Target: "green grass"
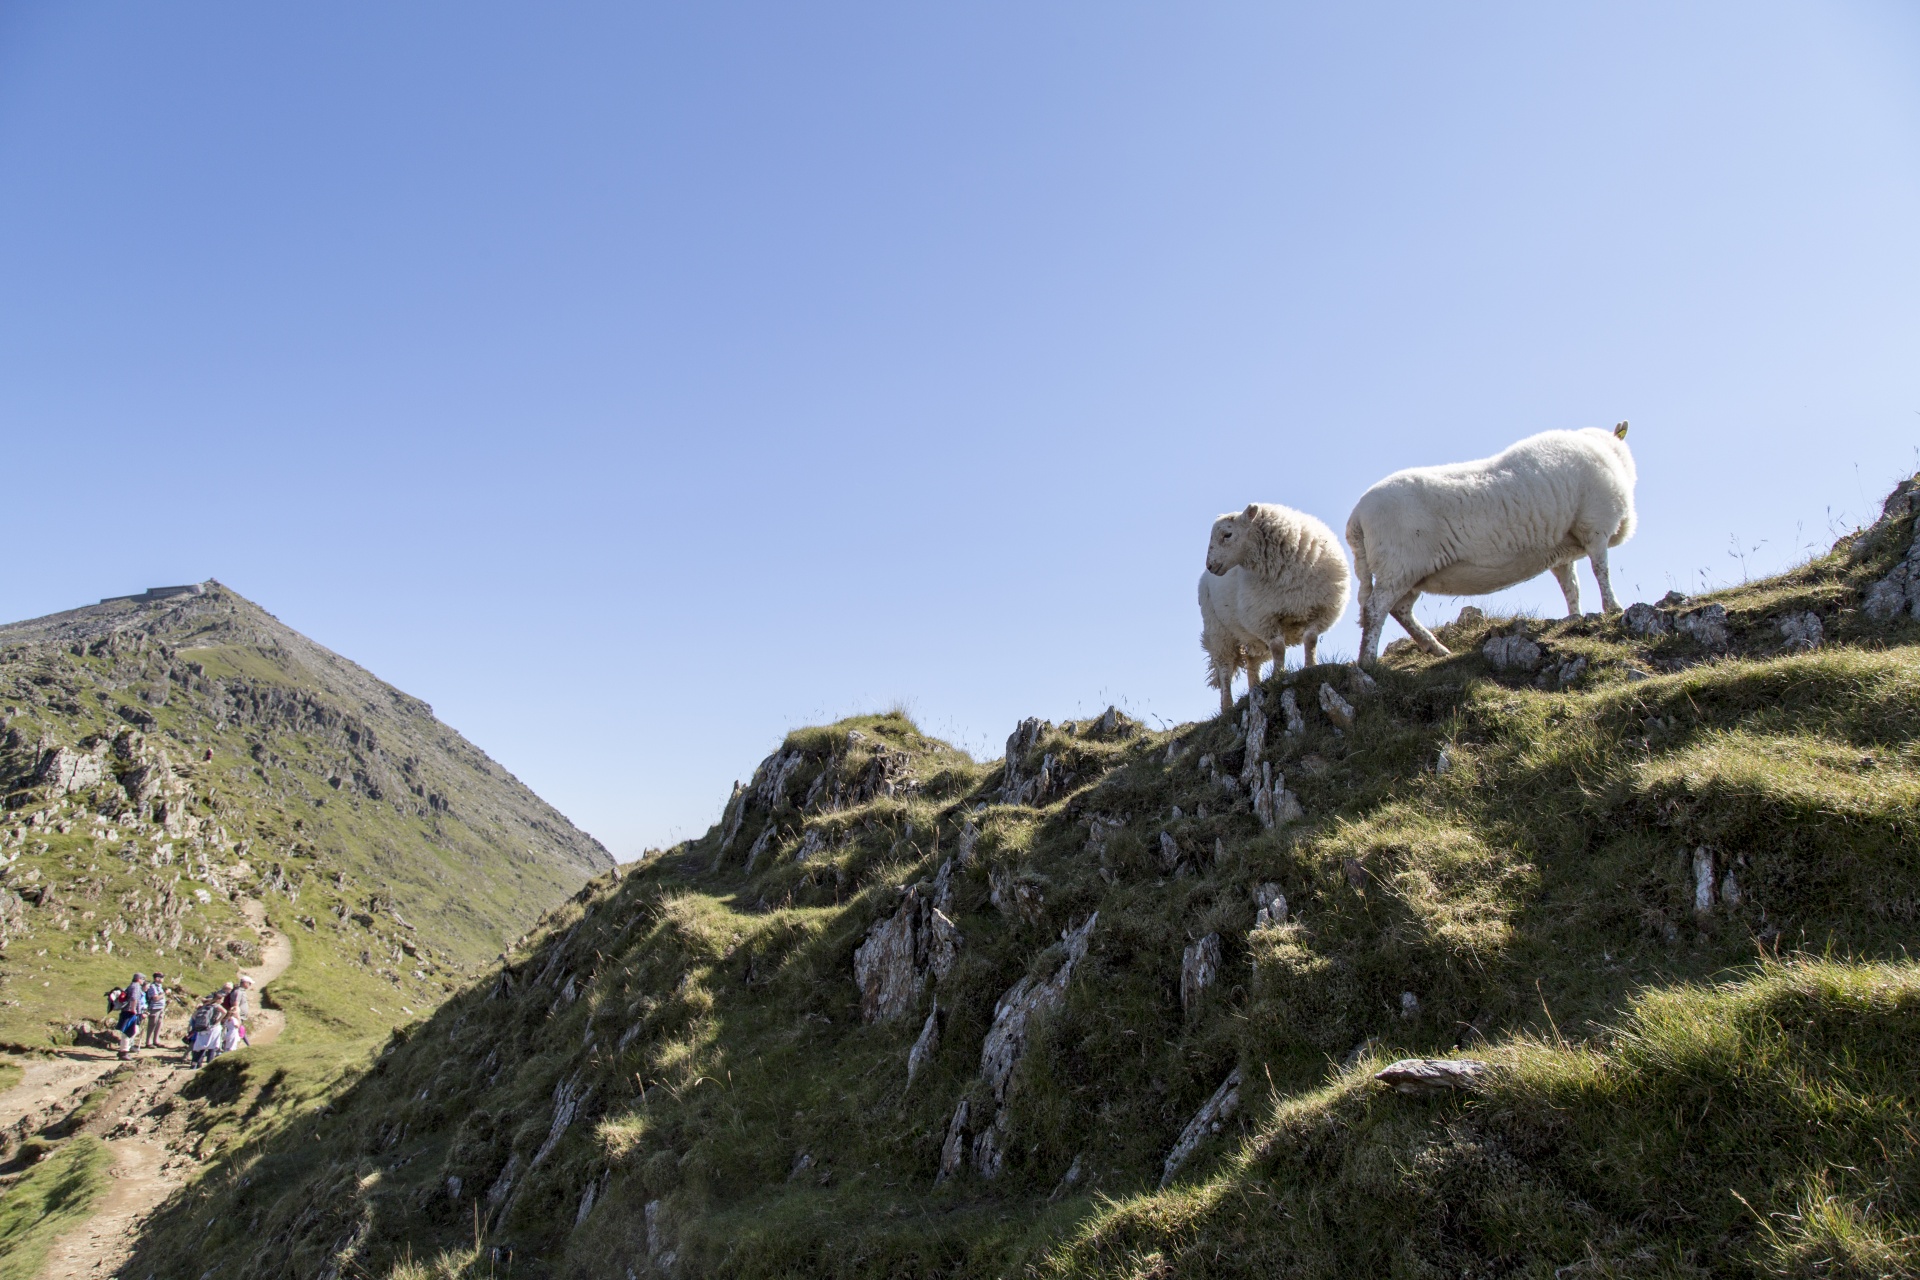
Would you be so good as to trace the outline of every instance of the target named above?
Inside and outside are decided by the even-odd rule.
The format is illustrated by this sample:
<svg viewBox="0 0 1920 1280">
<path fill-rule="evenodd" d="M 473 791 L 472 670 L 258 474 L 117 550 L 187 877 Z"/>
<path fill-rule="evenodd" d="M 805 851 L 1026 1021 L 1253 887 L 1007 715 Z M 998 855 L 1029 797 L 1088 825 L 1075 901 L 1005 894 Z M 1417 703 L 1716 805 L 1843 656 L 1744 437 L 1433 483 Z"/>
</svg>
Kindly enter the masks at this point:
<svg viewBox="0 0 1920 1280">
<path fill-rule="evenodd" d="M 1586 657 L 1586 674 L 1565 690 L 1489 669 L 1478 646 L 1505 618 L 1440 629 L 1452 658 L 1393 651 L 1344 735 L 1316 712 L 1320 681 L 1348 687 L 1344 667 L 1287 675 L 1309 714 L 1301 739 L 1270 734 L 1268 756 L 1308 816 L 1269 832 L 1213 773 L 1237 774 L 1244 748 L 1234 716 L 1160 733 L 1052 725 L 1019 766 L 1030 777 L 1048 756 L 1056 786 L 1031 806 L 1003 803 L 1000 764 L 977 764 L 893 714 L 796 731 L 783 747 L 802 756 L 785 793 L 625 874 L 599 877 L 489 973 L 324 1088 L 282 1088 L 228 1144 L 220 1166 L 160 1218 L 137 1263 L 166 1275 L 208 1246 L 235 1266 L 400 1276 L 485 1274 L 485 1246 L 512 1246 L 517 1276 L 644 1275 L 652 1245 L 675 1250 L 684 1273 L 737 1276 L 1260 1275 L 1902 1275 L 1920 1211 L 1913 1175 L 1920 884 L 1920 629 L 1868 626 L 1851 603 L 1912 536 L 1905 522 L 1782 577 L 1723 594 L 1736 647 L 1716 656 L 1680 636 L 1643 643 L 1612 619 L 1525 623 L 1556 660 Z M 955 1105 L 992 1113 L 979 1056 L 999 998 L 1023 977 L 1051 974 L 1061 930 L 1097 909 L 1100 921 L 1060 1009 L 1035 1021 L 1007 1092 L 1003 1172 L 933 1183 Z M 951 972 L 898 1022 L 864 1024 L 851 971 L 855 947 L 969 840 L 975 861 L 953 871 L 952 915 L 965 940 Z M 1496 1066 L 1481 1094 L 1435 1101 L 1385 1094 L 1368 1075 L 1391 1056 L 1468 1053 Z M 1239 1067 L 1243 1108 L 1164 1191 L 1161 1163 L 1192 1114 Z M 1218 933 L 1222 978 L 1190 1011 L 1178 999 L 1182 948 Z M 1837 643 L 1812 654 L 1779 653 L 1775 614 L 1818 608 Z M 1738 892 L 1696 914 L 1692 863 L 1702 847 Z M 944 1018 L 939 1048 L 909 1087 L 905 1057 L 936 997 Z M 1293 911 L 1284 927 L 1254 933 L 1255 885 L 1281 887 Z M 240 1087 L 265 1091 L 265 1056 Z M 894 793 L 858 786 L 893 769 Z"/>
<path fill-rule="evenodd" d="M 94 1137 L 81 1137 L 65 1143 L 0 1193 L 0 1280 L 34 1280 L 58 1236 L 84 1222 L 108 1188 L 111 1156 L 104 1144 Z"/>
<path fill-rule="evenodd" d="M 24 1075 L 24 1070 L 22 1066 L 9 1062 L 0 1062 L 0 1092 L 10 1089 L 21 1081 Z"/>
</svg>

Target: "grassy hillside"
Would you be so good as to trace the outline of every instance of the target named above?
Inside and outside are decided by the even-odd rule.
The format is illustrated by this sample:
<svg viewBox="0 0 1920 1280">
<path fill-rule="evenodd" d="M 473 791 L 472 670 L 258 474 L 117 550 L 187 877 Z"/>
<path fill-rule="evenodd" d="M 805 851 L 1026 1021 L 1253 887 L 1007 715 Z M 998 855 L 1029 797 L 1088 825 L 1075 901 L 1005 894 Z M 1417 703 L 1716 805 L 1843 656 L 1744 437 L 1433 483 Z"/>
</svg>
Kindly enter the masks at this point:
<svg viewBox="0 0 1920 1280">
<path fill-rule="evenodd" d="M 1436 660 L 1396 646 L 1369 682 L 1342 666 L 1284 674 L 1231 716 L 1155 734 L 1123 719 L 1020 726 L 1005 761 L 982 766 L 888 715 L 793 733 L 705 837 L 593 882 L 492 973 L 393 1036 L 370 1070 L 344 1077 L 323 1108 L 292 1108 L 158 1218 L 131 1273 L 301 1276 L 980 1275 L 1907 1275 L 1920 1226 L 1914 1050 L 1920 1046 L 1920 971 L 1907 958 L 1920 930 L 1920 624 L 1869 618 L 1862 597 L 1903 563 L 1915 536 L 1904 488 L 1876 529 L 1784 577 L 1615 619 L 1463 619 L 1439 632 L 1456 653 Z M 1485 1062 L 1473 1088 L 1429 1097 L 1389 1092 L 1372 1072 L 1415 1054 Z"/>
</svg>

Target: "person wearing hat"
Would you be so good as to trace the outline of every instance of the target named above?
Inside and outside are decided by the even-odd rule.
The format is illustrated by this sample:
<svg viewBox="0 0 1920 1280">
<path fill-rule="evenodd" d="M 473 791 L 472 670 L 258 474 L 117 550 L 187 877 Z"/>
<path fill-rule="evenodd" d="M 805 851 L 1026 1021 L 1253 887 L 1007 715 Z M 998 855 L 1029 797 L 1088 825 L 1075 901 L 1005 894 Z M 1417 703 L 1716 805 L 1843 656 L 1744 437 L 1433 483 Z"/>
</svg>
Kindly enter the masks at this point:
<svg viewBox="0 0 1920 1280">
<path fill-rule="evenodd" d="M 148 1009 L 146 990 L 146 975 L 136 972 L 130 982 L 123 988 L 124 1002 L 116 1029 L 121 1041 L 119 1057 L 123 1059 L 130 1058 L 136 1046 L 135 1040 Z"/>
<path fill-rule="evenodd" d="M 167 1000 L 164 974 L 156 971 L 144 989 L 147 1003 L 146 1026 L 143 1047 L 159 1047 L 159 1038 L 162 1032 Z"/>
</svg>

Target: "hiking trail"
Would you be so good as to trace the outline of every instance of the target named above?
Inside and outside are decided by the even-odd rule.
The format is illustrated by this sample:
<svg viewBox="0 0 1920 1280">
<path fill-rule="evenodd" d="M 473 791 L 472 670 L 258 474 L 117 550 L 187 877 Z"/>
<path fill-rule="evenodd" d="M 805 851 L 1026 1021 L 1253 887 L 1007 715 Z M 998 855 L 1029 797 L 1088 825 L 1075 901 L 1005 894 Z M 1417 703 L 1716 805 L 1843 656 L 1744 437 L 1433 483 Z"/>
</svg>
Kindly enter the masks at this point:
<svg viewBox="0 0 1920 1280">
<path fill-rule="evenodd" d="M 91 1218 L 57 1240 L 36 1280 L 86 1280 L 113 1275 L 129 1256 L 146 1218 L 189 1180 L 199 1163 L 186 1149 L 184 1111 L 174 1105 L 178 1092 L 193 1077 L 180 1044 L 188 1009 L 184 1001 L 176 1011 L 171 1006 L 157 1047 L 134 1057 L 129 1075 L 114 1084 L 112 1094 L 80 1131 L 102 1138 L 112 1155 L 111 1187 Z M 24 1126 L 22 1135 L 39 1131 L 76 1108 L 97 1083 L 122 1064 L 114 1050 L 77 1047 L 57 1051 L 52 1058 L 15 1059 L 26 1073 L 22 1081 L 0 1095 L 0 1127 Z M 247 898 L 240 905 L 262 940 L 262 963 L 239 971 L 254 979 L 255 1005 L 249 1024 L 250 1046 L 264 1046 L 276 1040 L 286 1024 L 283 1012 L 264 1006 L 266 985 L 286 971 L 292 960 L 292 944 L 284 933 L 267 925 L 264 904 Z"/>
</svg>

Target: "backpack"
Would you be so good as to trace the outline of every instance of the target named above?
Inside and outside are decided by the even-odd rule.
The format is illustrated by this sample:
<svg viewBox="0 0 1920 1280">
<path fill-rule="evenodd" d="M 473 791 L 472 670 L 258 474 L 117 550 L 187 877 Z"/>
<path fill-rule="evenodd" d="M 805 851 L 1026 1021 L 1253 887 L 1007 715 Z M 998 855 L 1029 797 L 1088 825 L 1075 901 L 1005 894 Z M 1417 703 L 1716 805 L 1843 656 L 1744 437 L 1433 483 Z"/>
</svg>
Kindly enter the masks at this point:
<svg viewBox="0 0 1920 1280">
<path fill-rule="evenodd" d="M 120 1012 L 126 1007 L 127 999 L 125 989 L 115 988 L 106 993 L 107 1009 L 109 1014 Z"/>
<path fill-rule="evenodd" d="M 216 1006 L 212 1004 L 203 1004 L 195 1008 L 190 1018 L 189 1030 L 196 1033 L 206 1030 L 211 1023 Z"/>
</svg>

